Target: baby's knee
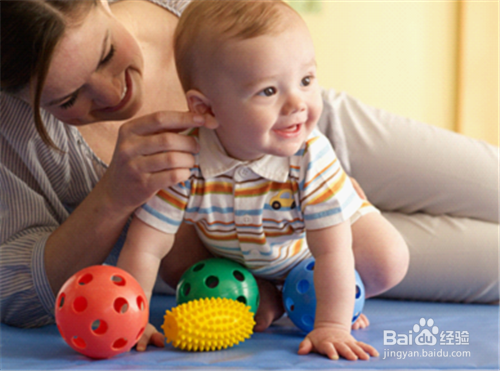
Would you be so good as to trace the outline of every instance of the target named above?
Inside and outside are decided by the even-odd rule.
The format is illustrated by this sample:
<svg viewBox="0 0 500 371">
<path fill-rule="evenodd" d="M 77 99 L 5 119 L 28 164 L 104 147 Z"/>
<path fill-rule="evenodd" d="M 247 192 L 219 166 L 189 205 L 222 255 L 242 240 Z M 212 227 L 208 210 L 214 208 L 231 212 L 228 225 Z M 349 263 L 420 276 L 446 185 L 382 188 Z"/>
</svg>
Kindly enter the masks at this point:
<svg viewBox="0 0 500 371">
<path fill-rule="evenodd" d="M 395 238 L 388 242 L 386 248 L 382 250 L 377 263 L 378 267 L 377 268 L 378 274 L 375 274 L 375 280 L 374 285 L 377 286 L 379 293 L 386 291 L 400 283 L 407 273 L 409 265 L 409 253 L 408 248 L 403 238 L 399 236 L 398 238 Z"/>
<path fill-rule="evenodd" d="M 367 296 L 373 296 L 379 294 L 397 285 L 405 277 L 409 264 L 409 252 L 405 241 L 399 232 L 383 217 L 380 214 L 372 213 L 364 216 L 352 226 L 353 236 L 353 250 L 358 271 L 362 278 L 365 285 Z"/>
</svg>

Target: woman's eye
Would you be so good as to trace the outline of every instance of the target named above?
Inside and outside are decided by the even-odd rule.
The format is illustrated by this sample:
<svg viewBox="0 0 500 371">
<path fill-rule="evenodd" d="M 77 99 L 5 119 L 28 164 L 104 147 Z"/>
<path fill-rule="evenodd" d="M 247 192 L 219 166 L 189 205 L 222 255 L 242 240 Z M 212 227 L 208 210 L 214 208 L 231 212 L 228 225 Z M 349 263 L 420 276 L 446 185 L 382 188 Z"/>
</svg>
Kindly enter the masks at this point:
<svg viewBox="0 0 500 371">
<path fill-rule="evenodd" d="M 276 88 L 272 87 L 267 87 L 258 94 L 261 95 L 268 97 L 273 95 L 276 94 L 277 90 Z"/>
<path fill-rule="evenodd" d="M 73 106 L 76 101 L 77 97 L 77 94 L 71 96 L 71 98 L 67 101 L 59 106 L 63 109 L 68 109 Z"/>
<path fill-rule="evenodd" d="M 113 57 L 116 51 L 114 45 L 111 45 L 109 53 L 106 56 L 100 63 L 100 65 L 104 65 L 110 61 Z"/>
</svg>

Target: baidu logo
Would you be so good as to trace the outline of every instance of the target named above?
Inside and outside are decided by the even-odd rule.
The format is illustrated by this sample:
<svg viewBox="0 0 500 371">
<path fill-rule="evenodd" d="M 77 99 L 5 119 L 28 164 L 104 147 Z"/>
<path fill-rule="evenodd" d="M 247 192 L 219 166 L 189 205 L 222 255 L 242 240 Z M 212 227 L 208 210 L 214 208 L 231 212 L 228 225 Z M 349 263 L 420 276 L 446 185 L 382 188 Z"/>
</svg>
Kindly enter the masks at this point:
<svg viewBox="0 0 500 371">
<path fill-rule="evenodd" d="M 464 350 L 456 350 L 448 348 L 448 346 L 464 346 L 469 345 L 470 335 L 467 330 L 458 331 L 444 330 L 440 331 L 432 318 L 422 318 L 406 333 L 398 333 L 392 330 L 385 330 L 383 342 L 384 346 L 406 346 L 416 345 L 424 347 L 417 350 L 391 350 L 390 348 L 384 349 L 383 359 L 390 358 L 404 359 L 414 357 L 470 357 L 472 352 Z M 438 350 L 433 347 L 439 345 L 445 347 Z"/>
<path fill-rule="evenodd" d="M 434 326 L 434 320 L 430 317 L 426 322 L 425 318 L 421 318 L 419 324 L 415 324 L 413 327 L 413 332 L 418 335 L 415 336 L 415 344 L 420 345 L 434 345 L 437 343 L 437 339 L 435 335 L 439 334 L 439 330 L 437 326 Z M 423 328 L 420 333 L 421 327 Z M 423 327 L 427 326 L 427 328 Z"/>
<path fill-rule="evenodd" d="M 432 346 L 437 344 L 437 336 L 439 332 L 439 328 L 434 325 L 434 320 L 430 317 L 427 321 L 425 318 L 421 318 L 419 323 L 414 324 L 413 328 L 406 334 L 397 333 L 392 330 L 384 330 L 384 345 L 413 345 L 413 344 L 425 346 Z"/>
</svg>

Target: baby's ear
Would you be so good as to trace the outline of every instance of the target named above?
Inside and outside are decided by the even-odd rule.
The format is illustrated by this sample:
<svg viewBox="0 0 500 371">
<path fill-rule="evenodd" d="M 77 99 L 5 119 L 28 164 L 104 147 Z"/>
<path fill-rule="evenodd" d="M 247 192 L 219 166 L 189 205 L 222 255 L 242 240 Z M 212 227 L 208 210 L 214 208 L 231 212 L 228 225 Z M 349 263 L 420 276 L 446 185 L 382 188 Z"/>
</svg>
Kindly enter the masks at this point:
<svg viewBox="0 0 500 371">
<path fill-rule="evenodd" d="M 186 94 L 187 101 L 190 112 L 201 114 L 211 114 L 213 117 L 213 114 L 210 100 L 202 93 L 198 91 L 193 89 L 194 90 L 189 90 Z"/>
</svg>

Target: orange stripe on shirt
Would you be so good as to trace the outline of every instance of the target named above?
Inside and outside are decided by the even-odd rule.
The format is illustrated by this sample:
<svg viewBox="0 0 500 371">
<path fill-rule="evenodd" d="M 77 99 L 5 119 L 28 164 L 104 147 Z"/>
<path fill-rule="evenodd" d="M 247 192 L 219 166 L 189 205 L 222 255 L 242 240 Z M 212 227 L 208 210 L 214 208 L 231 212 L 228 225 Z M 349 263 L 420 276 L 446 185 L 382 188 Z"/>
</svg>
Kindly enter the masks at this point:
<svg viewBox="0 0 500 371">
<path fill-rule="evenodd" d="M 233 194 L 233 189 L 232 184 L 227 182 L 199 182 L 195 181 L 193 185 L 193 190 L 192 194 L 197 195 L 203 195 L 211 193 L 222 194 Z"/>
<path fill-rule="evenodd" d="M 225 234 L 215 234 L 211 233 L 207 230 L 200 224 L 198 222 L 197 227 L 198 225 L 198 231 L 199 231 L 208 239 L 218 241 L 226 241 L 237 240 L 237 234 L 233 232 Z"/>
<path fill-rule="evenodd" d="M 284 190 L 290 190 L 288 189 L 294 190 L 293 186 L 293 182 L 280 183 L 276 182 L 265 182 L 267 183 L 257 185 L 253 187 L 250 187 L 242 189 L 235 189 L 235 197 L 251 197 L 263 195 L 272 192 Z"/>
<path fill-rule="evenodd" d="M 314 177 L 306 183 L 304 184 L 304 188 L 305 190 L 308 186 L 310 184 L 316 179 L 324 174 L 337 160 L 338 159 L 334 159 L 332 162 L 327 165 L 327 166 L 317 173 L 316 173 Z"/>
<path fill-rule="evenodd" d="M 343 187 L 346 180 L 346 173 L 342 171 L 341 177 L 333 184 L 328 184 L 331 180 L 337 174 L 334 174 L 328 179 L 318 186 L 314 191 L 309 194 L 306 198 L 310 198 L 307 202 L 304 200 L 302 201 L 302 205 L 313 205 L 318 204 L 324 202 L 332 197 Z M 316 194 L 318 192 L 327 184 L 326 188 L 322 193 Z"/>
<path fill-rule="evenodd" d="M 171 193 L 167 193 L 163 190 L 160 190 L 157 194 L 161 199 L 178 209 L 183 210 L 184 210 L 187 204 L 187 200 L 185 198 L 184 200 L 176 197 Z"/>
</svg>

